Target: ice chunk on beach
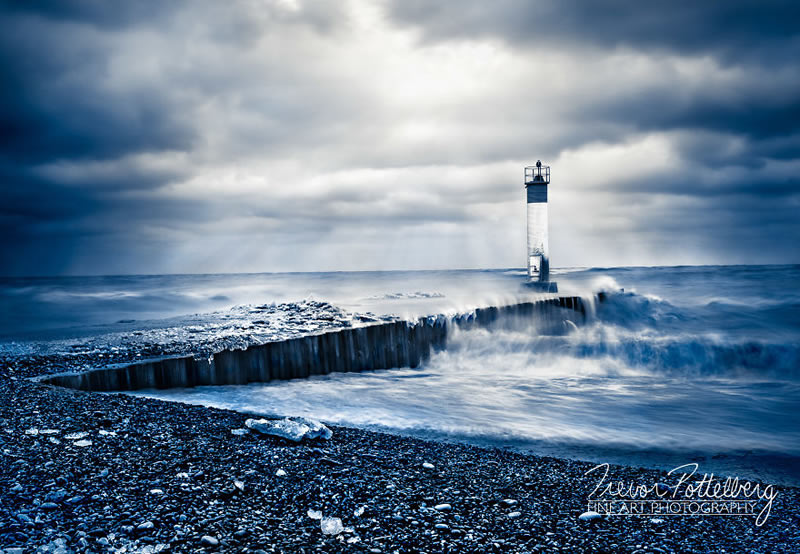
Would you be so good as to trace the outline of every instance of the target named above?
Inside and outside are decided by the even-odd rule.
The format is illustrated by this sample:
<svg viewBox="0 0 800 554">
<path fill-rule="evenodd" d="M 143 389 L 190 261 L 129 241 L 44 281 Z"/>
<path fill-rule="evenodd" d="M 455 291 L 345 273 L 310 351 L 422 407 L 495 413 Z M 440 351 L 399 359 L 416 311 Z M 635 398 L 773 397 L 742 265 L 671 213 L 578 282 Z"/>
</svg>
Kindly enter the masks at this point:
<svg viewBox="0 0 800 554">
<path fill-rule="evenodd" d="M 313 510 L 309 509 L 307 512 L 308 517 L 315 520 L 321 520 L 323 516 L 321 511 Z"/>
<path fill-rule="evenodd" d="M 234 429 L 230 429 L 232 434 L 237 436 L 241 436 L 245 435 L 248 431 L 246 428 L 238 428 Z"/>
<path fill-rule="evenodd" d="M 72 433 L 64 436 L 66 437 L 63 438 L 70 440 L 77 440 L 82 439 L 88 436 L 88 432 L 75 432 L 77 433 Z"/>
<path fill-rule="evenodd" d="M 255 419 L 249 419 L 245 421 L 245 426 L 252 431 L 263 434 L 281 437 L 295 442 L 299 442 L 305 438 L 310 439 L 330 439 L 332 436 L 332 431 L 320 422 L 305 418 L 295 417 L 293 418 L 286 418 L 279 420 Z"/>
<path fill-rule="evenodd" d="M 91 440 L 82 439 L 77 441 L 72 444 L 79 447 L 87 447 L 92 445 L 93 444 Z"/>
<path fill-rule="evenodd" d="M 602 517 L 598 512 L 594 511 L 589 511 L 582 513 L 579 517 L 580 520 L 585 521 L 591 521 L 599 519 Z"/>
<path fill-rule="evenodd" d="M 333 433 L 327 426 L 316 420 L 300 417 L 295 417 L 293 418 L 286 418 L 290 421 L 296 422 L 298 424 L 307 426 L 309 430 L 306 434 L 306 438 L 313 439 L 320 438 L 326 440 L 332 438 Z"/>
<path fill-rule="evenodd" d="M 344 529 L 342 522 L 340 518 L 328 517 L 323 517 L 320 522 L 321 529 L 323 534 L 330 535 L 338 535 L 342 533 Z"/>
</svg>

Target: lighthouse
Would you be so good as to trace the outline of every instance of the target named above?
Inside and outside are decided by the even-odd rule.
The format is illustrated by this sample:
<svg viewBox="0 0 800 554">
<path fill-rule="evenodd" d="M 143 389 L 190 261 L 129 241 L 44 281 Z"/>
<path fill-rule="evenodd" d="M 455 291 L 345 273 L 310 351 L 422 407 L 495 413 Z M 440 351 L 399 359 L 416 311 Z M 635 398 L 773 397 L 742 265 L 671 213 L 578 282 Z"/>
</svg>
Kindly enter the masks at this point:
<svg viewBox="0 0 800 554">
<path fill-rule="evenodd" d="M 527 202 L 527 261 L 528 265 L 527 286 L 543 292 L 557 292 L 557 284 L 549 280 L 548 211 L 548 188 L 550 181 L 550 166 L 543 165 L 541 161 L 537 161 L 535 166 L 525 167 L 524 179 Z"/>
</svg>

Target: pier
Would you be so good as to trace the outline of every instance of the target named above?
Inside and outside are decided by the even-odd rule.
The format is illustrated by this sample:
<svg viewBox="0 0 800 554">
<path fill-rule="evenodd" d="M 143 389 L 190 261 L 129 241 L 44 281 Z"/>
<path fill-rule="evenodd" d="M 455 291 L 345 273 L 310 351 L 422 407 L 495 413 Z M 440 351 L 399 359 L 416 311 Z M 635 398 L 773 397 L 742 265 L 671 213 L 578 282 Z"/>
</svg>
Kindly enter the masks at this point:
<svg viewBox="0 0 800 554">
<path fill-rule="evenodd" d="M 335 372 L 353 372 L 418 366 L 430 358 L 432 353 L 446 348 L 448 333 L 451 329 L 511 325 L 522 320 L 536 324 L 539 332 L 550 335 L 565 332 L 570 324 L 578 325 L 585 322 L 587 312 L 584 299 L 576 296 L 565 296 L 496 307 L 477 308 L 471 312 L 448 317 L 443 315 L 420 318 L 415 321 L 392 321 L 349 328 L 256 345 L 243 350 L 223 350 L 205 359 L 189 356 L 160 358 L 126 365 L 95 368 L 81 372 L 52 375 L 42 379 L 43 383 L 80 390 L 105 392 L 192 387 L 206 385 L 243 385 L 248 383 L 301 378 Z"/>
</svg>

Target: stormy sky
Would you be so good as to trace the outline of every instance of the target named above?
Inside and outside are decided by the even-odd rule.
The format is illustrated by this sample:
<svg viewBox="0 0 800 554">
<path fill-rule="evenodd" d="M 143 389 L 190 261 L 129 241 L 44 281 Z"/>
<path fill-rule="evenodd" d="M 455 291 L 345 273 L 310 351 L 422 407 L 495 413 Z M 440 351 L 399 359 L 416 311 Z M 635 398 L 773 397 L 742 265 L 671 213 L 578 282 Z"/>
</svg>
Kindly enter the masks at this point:
<svg viewBox="0 0 800 554">
<path fill-rule="evenodd" d="M 52 275 L 512 267 L 525 264 L 525 213 L 522 169 L 540 159 L 552 166 L 550 243 L 553 266 L 593 266 L 800 262 L 800 5 L 795 2 L 586 0 L 332 1 L 290 0 L 13 2 L 0 0 L 0 275 Z"/>
</svg>

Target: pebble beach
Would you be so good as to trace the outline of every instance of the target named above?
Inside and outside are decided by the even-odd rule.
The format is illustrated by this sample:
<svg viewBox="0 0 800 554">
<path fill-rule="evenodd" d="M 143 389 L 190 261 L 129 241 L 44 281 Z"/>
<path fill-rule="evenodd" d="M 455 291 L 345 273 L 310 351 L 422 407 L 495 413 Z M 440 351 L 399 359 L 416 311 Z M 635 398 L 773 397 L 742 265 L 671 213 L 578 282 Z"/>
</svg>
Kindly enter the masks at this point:
<svg viewBox="0 0 800 554">
<path fill-rule="evenodd" d="M 605 517 L 582 519 L 588 494 L 597 481 L 585 473 L 596 464 L 338 427 L 330 440 L 296 443 L 242 431 L 247 414 L 125 395 L 89 393 L 40 384 L 31 378 L 91 363 L 91 355 L 81 357 L 33 356 L 0 361 L 0 546 L 4 552 L 625 552 L 791 552 L 800 539 L 798 524 L 798 489 L 780 486 L 768 521 L 759 528 L 751 517 Z M 665 479 L 664 471 L 612 466 L 614 478 L 645 482 Z"/>
</svg>

